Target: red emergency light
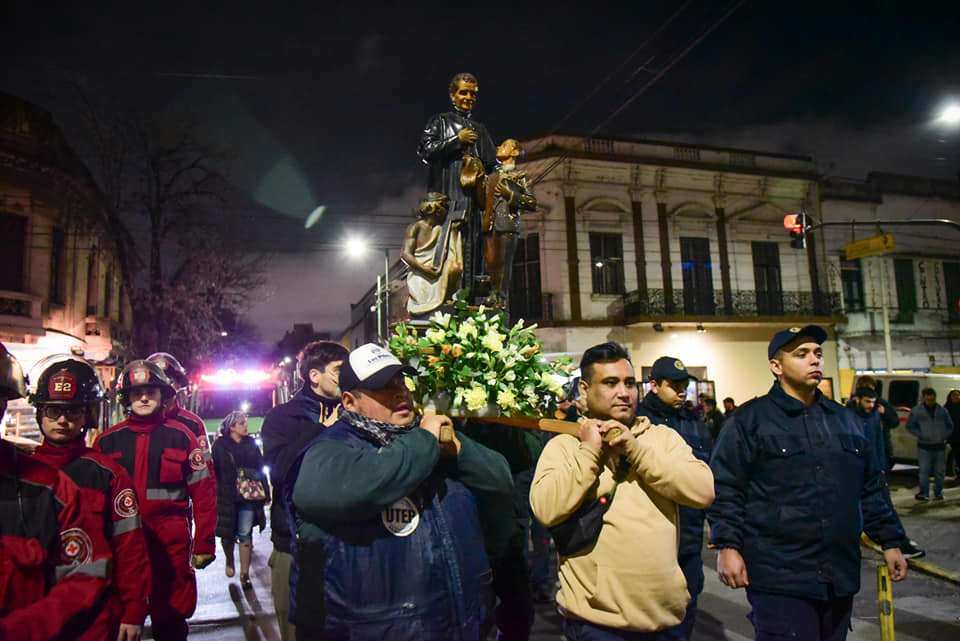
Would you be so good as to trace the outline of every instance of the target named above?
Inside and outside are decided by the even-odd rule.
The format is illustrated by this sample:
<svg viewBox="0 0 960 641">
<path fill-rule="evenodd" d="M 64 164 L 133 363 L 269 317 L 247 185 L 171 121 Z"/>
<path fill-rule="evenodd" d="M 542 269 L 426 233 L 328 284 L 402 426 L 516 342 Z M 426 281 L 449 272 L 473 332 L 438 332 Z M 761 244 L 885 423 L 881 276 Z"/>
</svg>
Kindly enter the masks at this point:
<svg viewBox="0 0 960 641">
<path fill-rule="evenodd" d="M 254 370 L 250 369 L 242 371 L 238 371 L 231 368 L 218 370 L 215 374 L 201 374 L 201 380 L 207 383 L 217 385 L 255 385 L 270 379 L 272 375 L 262 370 Z"/>
</svg>

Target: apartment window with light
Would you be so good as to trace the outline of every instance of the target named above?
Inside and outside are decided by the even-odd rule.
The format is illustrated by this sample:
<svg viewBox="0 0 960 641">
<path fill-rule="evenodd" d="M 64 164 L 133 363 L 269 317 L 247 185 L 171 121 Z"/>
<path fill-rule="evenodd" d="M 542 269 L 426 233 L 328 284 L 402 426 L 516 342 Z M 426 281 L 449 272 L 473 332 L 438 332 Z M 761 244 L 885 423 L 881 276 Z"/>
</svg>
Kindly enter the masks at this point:
<svg viewBox="0 0 960 641">
<path fill-rule="evenodd" d="M 621 295 L 625 292 L 624 279 L 622 238 L 621 234 L 592 232 L 590 234 L 593 293 L 600 295 Z"/>
</svg>

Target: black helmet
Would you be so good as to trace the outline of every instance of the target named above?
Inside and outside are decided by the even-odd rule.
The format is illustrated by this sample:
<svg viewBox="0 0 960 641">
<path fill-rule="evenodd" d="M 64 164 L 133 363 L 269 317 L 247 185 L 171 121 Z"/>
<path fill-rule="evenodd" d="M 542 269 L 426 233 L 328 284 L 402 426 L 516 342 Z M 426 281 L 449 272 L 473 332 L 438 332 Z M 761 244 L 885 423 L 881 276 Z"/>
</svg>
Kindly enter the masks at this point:
<svg viewBox="0 0 960 641">
<path fill-rule="evenodd" d="M 147 357 L 145 361 L 157 365 L 167 376 L 173 384 L 177 391 L 185 387 L 189 387 L 189 380 L 186 371 L 179 361 L 171 354 L 164 352 L 157 352 Z"/>
<path fill-rule="evenodd" d="M 100 414 L 100 407 L 104 394 L 99 378 L 91 365 L 77 358 L 70 358 L 55 362 L 44 369 L 37 379 L 36 387 L 28 399 L 38 410 L 38 423 L 43 423 L 39 419 L 40 408 L 49 405 L 83 406 L 86 410 L 85 428 L 92 428 L 98 426 Z"/>
<path fill-rule="evenodd" d="M 117 384 L 117 392 L 119 400 L 125 405 L 129 404 L 128 392 L 133 389 L 144 387 L 156 387 L 160 389 L 165 401 L 175 395 L 175 390 L 170 380 L 156 364 L 143 360 L 136 360 L 125 366 L 120 375 Z"/>
<path fill-rule="evenodd" d="M 37 380 L 37 386 L 30 398 L 30 404 L 38 407 L 42 405 L 97 405 L 103 398 L 103 388 L 97 375 L 89 363 L 75 359 L 70 359 L 57 362 L 46 368 Z"/>
<path fill-rule="evenodd" d="M 6 350 L 6 348 L 0 342 L 0 400 L 5 400 L 19 398 L 27 396 L 27 382 L 20 364 L 16 358 Z"/>
</svg>

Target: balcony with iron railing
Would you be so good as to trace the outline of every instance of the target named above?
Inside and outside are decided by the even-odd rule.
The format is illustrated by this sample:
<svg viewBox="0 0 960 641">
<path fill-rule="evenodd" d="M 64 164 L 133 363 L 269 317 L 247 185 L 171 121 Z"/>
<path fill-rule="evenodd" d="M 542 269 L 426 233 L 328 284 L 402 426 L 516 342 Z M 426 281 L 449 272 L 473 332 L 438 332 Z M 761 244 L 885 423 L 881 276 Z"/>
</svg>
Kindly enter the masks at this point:
<svg viewBox="0 0 960 641">
<path fill-rule="evenodd" d="M 683 289 L 673 289 L 672 309 L 667 310 L 664 289 L 649 289 L 647 297 L 643 300 L 635 289 L 624 296 L 624 320 L 628 323 L 650 320 L 677 319 L 741 322 L 749 320 L 762 321 L 778 321 L 782 319 L 829 318 L 841 319 L 843 315 L 839 294 L 824 294 L 817 297 L 810 291 L 786 291 L 765 294 L 752 290 L 737 290 L 732 292 L 730 311 L 726 310 L 722 291 L 714 290 L 712 301 L 696 299 L 696 306 L 685 300 Z"/>
</svg>

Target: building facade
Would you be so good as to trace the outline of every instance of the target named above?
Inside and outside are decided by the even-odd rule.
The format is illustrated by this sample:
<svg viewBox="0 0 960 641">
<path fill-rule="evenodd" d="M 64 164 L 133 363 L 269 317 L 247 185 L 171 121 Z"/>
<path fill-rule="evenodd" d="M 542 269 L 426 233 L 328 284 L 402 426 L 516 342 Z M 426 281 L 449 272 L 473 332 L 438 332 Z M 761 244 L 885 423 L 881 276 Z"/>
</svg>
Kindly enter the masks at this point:
<svg viewBox="0 0 960 641">
<path fill-rule="evenodd" d="M 105 380 L 112 379 L 112 365 L 127 346 L 131 317 L 129 305 L 123 295 L 111 255 L 103 249 L 99 239 L 84 222 L 92 208 L 98 207 L 99 192 L 86 167 L 70 149 L 48 112 L 15 97 L 0 93 L 0 339 L 27 370 L 46 357 L 64 353 L 81 355 L 100 367 Z M 10 416 L 3 423 L 16 422 L 17 416 Z"/>
<path fill-rule="evenodd" d="M 850 381 L 843 389 L 848 394 L 854 372 L 897 370 L 960 374 L 960 199 L 960 183 L 872 172 L 865 181 L 825 180 L 822 185 L 823 220 L 833 225 L 822 232 L 827 250 L 827 275 L 832 287 L 840 287 L 845 321 L 838 325 L 840 366 Z M 893 249 L 882 254 L 846 260 L 845 244 L 883 233 L 893 234 Z M 872 225 L 844 226 L 851 221 L 881 221 Z M 883 306 L 887 308 L 885 329 Z"/>
</svg>

